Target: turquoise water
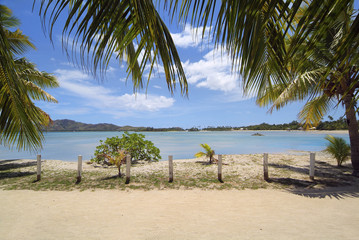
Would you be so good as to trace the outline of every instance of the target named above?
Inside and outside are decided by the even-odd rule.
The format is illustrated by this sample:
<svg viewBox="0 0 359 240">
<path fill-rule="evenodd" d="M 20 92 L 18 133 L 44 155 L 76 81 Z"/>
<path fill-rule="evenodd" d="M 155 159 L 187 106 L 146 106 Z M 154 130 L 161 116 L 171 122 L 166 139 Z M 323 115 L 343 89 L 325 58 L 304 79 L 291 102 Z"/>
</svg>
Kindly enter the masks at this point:
<svg viewBox="0 0 359 240">
<path fill-rule="evenodd" d="M 327 135 L 323 133 L 303 132 L 271 131 L 272 132 L 250 131 L 226 131 L 224 132 L 145 132 L 146 139 L 153 141 L 156 147 L 160 149 L 163 161 L 167 159 L 169 155 L 173 155 L 174 159 L 193 158 L 195 153 L 202 150 L 199 145 L 202 143 L 208 143 L 216 152 L 216 154 L 239 154 L 262 153 L 266 152 L 270 153 L 274 153 L 296 151 L 320 151 L 324 149 L 327 141 L 323 138 Z M 93 156 L 96 146 L 99 145 L 99 140 L 104 140 L 108 137 L 117 136 L 121 136 L 123 132 L 50 132 L 45 134 L 45 140 L 43 150 L 37 153 L 33 153 L 12 151 L 0 146 L 0 159 L 12 159 L 25 158 L 36 159 L 36 154 L 41 154 L 43 159 L 53 159 L 69 161 L 76 161 L 78 155 L 82 155 L 85 160 L 89 159 Z M 345 138 L 348 142 L 349 139 L 348 134 L 333 134 L 332 135 Z M 261 133 L 265 136 L 250 136 L 257 132 Z"/>
</svg>

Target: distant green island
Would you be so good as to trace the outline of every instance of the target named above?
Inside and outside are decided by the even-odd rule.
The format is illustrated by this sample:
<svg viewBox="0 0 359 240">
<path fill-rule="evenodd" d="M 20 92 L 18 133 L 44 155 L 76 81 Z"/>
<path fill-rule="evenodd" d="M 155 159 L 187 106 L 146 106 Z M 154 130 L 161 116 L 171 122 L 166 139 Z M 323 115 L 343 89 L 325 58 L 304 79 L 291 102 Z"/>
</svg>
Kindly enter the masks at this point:
<svg viewBox="0 0 359 240">
<path fill-rule="evenodd" d="M 112 124 L 105 123 L 93 124 L 89 124 L 78 122 L 72 120 L 66 119 L 62 119 L 53 121 L 50 125 L 43 130 L 51 132 L 72 131 L 123 131 L 150 132 L 173 131 L 221 131 L 244 130 L 302 130 L 303 128 L 302 124 L 301 124 L 296 121 L 292 121 L 291 123 L 279 124 L 271 124 L 263 123 L 255 125 L 234 127 L 232 126 L 218 126 L 214 127 L 210 126 L 204 128 L 194 127 L 186 129 L 179 127 L 162 128 L 144 127 L 123 126 L 119 126 Z M 341 118 L 337 120 L 326 121 L 320 122 L 316 129 L 317 130 L 347 130 L 346 118 Z"/>
</svg>

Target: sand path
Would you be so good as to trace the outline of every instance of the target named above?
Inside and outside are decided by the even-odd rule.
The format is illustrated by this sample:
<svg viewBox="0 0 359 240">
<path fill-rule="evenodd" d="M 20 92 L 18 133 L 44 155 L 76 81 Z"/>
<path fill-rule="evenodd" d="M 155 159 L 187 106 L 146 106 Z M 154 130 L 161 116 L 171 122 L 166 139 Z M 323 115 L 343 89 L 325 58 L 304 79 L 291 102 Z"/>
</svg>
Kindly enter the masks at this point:
<svg viewBox="0 0 359 240">
<path fill-rule="evenodd" d="M 283 191 L 273 190 L 215 191 L 188 190 L 142 191 L 106 191 L 64 192 L 4 191 L 0 191 L 0 233 L 1 239 L 176 239 L 358 239 L 359 233 L 359 198 L 356 194 L 346 195 L 338 194 L 323 198 L 310 198 Z"/>
</svg>

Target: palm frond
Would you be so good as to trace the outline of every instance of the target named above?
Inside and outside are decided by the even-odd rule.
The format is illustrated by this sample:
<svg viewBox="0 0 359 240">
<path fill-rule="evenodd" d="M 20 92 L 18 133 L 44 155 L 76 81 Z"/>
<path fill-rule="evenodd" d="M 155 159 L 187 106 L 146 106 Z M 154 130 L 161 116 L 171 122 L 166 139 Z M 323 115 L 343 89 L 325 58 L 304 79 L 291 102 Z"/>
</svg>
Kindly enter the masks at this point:
<svg viewBox="0 0 359 240">
<path fill-rule="evenodd" d="M 323 117 L 333 106 L 333 102 L 329 97 L 325 95 L 321 95 L 309 101 L 305 104 L 303 108 L 298 115 L 299 120 L 303 123 L 305 128 L 310 128 L 314 126 L 317 126 Z"/>
<path fill-rule="evenodd" d="M 18 22 L 15 17 L 11 16 L 11 11 L 4 6 L 0 5 L 0 62 L 0 144 L 10 147 L 16 145 L 17 150 L 35 150 L 41 148 L 43 137 L 42 130 L 43 126 L 47 125 L 51 120 L 47 114 L 33 104 L 31 97 L 36 98 L 37 97 L 53 101 L 54 99 L 34 85 L 34 83 L 28 81 L 32 78 L 24 75 L 26 73 L 19 70 L 23 70 L 24 66 L 20 64 L 25 61 L 16 61 L 15 56 L 22 53 L 29 48 L 33 47 L 26 36 L 18 30 L 14 32 L 9 31 L 8 27 L 16 27 Z M 46 75 L 42 76 L 51 81 L 57 82 L 55 78 Z M 35 67 L 31 70 L 35 73 Z M 35 82 L 40 82 L 37 78 Z M 7 14 L 2 15 L 3 11 Z"/>
<path fill-rule="evenodd" d="M 92 0 L 88 1 L 74 0 L 70 1 L 66 0 L 39 0 L 40 4 L 39 14 L 42 16 L 42 21 L 45 27 L 49 25 L 49 34 L 52 39 L 52 31 L 61 14 L 68 10 L 67 20 L 64 25 L 63 34 L 64 43 L 63 46 L 65 50 L 71 49 L 73 54 L 72 57 L 75 63 L 77 58 L 75 49 L 80 49 L 80 65 L 86 70 L 96 75 L 97 71 L 104 73 L 113 54 L 118 53 L 117 57 L 122 58 L 127 54 L 127 59 L 120 59 L 127 61 L 128 73 L 132 75 L 134 90 L 138 90 L 143 86 L 142 79 L 146 65 L 150 65 L 150 78 L 152 68 L 157 62 L 161 62 L 163 66 L 168 87 L 172 94 L 176 88 L 176 83 L 180 85 L 182 94 L 186 95 L 188 90 L 187 82 L 181 62 L 169 31 L 161 19 L 152 2 L 153 1 L 121 0 Z"/>
</svg>

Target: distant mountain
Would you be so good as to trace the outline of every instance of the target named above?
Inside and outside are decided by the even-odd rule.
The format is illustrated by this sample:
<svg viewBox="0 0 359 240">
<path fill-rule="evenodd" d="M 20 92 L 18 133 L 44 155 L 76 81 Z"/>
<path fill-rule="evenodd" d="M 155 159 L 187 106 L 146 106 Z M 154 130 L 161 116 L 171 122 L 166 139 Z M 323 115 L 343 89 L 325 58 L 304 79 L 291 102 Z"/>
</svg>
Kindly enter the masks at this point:
<svg viewBox="0 0 359 240">
<path fill-rule="evenodd" d="M 120 131 L 121 128 L 119 126 L 112 124 L 103 123 L 97 124 L 87 124 L 66 119 L 61 119 L 63 120 L 56 120 L 45 130 L 50 131 Z"/>
<path fill-rule="evenodd" d="M 184 129 L 178 127 L 168 128 L 162 128 L 142 127 L 122 126 L 122 127 L 112 124 L 103 123 L 95 124 L 89 124 L 78 122 L 72 120 L 66 119 L 62 119 L 60 120 L 56 120 L 48 127 L 44 130 L 51 131 L 184 131 Z"/>
</svg>

